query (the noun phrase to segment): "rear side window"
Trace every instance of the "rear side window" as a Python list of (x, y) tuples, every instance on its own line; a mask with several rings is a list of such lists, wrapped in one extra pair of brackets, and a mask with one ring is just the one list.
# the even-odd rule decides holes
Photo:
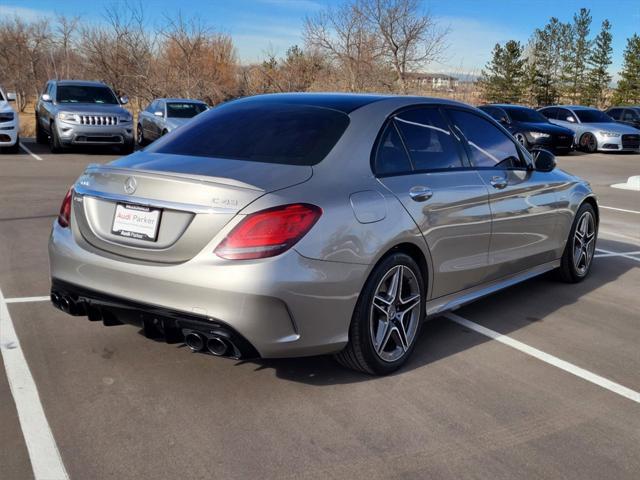
[[(623, 120), (628, 121), (632, 121), (637, 120), (638, 116), (634, 111), (630, 109), (626, 109), (624, 112), (624, 116)], [(619, 118), (619, 117), (620, 116), (616, 117)]]
[(469, 146), (470, 160), (475, 167), (483, 168), (526, 168), (526, 163), (522, 158), (513, 140), (493, 124), (477, 115), (462, 110), (449, 110), (453, 121), (465, 137)]
[(380, 139), (376, 153), (375, 162), (375, 171), (377, 175), (390, 175), (407, 173), (412, 171), (411, 164), (401, 139), (393, 122), (388, 122), (386, 127)]
[(322, 161), (339, 140), (349, 124), (349, 117), (341, 112), (326, 108), (304, 105), (251, 102), (240, 101), (227, 104), (210, 110), (197, 117), (191, 122), (148, 147), (147, 151), (161, 153), (194, 156), (244, 160), (267, 163), (295, 165), (314, 165)]
[(606, 113), (613, 118), (617, 120), (620, 120), (621, 109), (612, 109), (606, 112)]
[(206, 110), (206, 105), (198, 103), (176, 102), (167, 102), (167, 116), (173, 118), (191, 118), (200, 113)]
[(455, 141), (439, 110), (434, 108), (423, 108), (405, 111), (395, 117), (396, 124), (404, 140), (415, 170), (432, 170), (458, 168), (463, 166)]
[(551, 119), (557, 119), (558, 109), (556, 108), (546, 108), (540, 111), (546, 118)]

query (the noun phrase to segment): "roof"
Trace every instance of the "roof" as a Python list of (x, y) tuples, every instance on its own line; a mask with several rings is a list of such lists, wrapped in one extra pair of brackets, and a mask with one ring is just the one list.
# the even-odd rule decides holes
[(526, 106), (522, 105), (510, 104), (484, 104), (486, 105), (482, 105), (478, 108), (487, 107), (496, 107), (504, 109), (519, 109), (532, 110), (533, 108)]
[(57, 85), (62, 86), (96, 86), (103, 87), (107, 86), (105, 83), (96, 81), (76, 80), (51, 80), (57, 83)]
[(339, 111), (348, 114), (359, 108), (372, 103), (394, 97), (395, 96), (389, 95), (359, 94), (331, 93), (283, 93), (279, 94), (269, 94), (246, 97), (240, 99), (233, 102), (282, 103), (312, 106), (327, 108)]
[(201, 100), (188, 98), (169, 98), (161, 97), (163, 98), (158, 98), (154, 99), (154, 101), (158, 101), (159, 100), (169, 102), (174, 102), (193, 103), (198, 103), (205, 104), (207, 103)]
[(597, 108), (593, 107), (578, 105), (550, 105), (544, 108), (550, 107), (561, 108), (565, 108), (573, 110), (597, 110)]

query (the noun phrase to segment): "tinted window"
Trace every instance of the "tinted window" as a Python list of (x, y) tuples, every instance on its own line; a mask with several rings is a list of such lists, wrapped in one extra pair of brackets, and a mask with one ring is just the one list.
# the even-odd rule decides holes
[(314, 165), (320, 162), (330, 151), (343, 134), (349, 123), (348, 115), (335, 110), (313, 106), (240, 100), (212, 109), (200, 115), (192, 122), (148, 147), (146, 151), (171, 154), (245, 160), (260, 162), (296, 165)]
[(627, 109), (626, 111), (625, 109), (623, 120), (628, 121), (633, 121), (637, 119), (639, 117), (638, 116), (633, 110)]
[(546, 109), (540, 110), (540, 113), (549, 119), (557, 119), (558, 109), (556, 108), (544, 108)]
[(577, 121), (575, 117), (570, 110), (562, 108), (558, 108), (558, 115), (557, 119), (561, 121), (565, 121), (573, 123), (577, 123)]
[(200, 113), (206, 110), (206, 105), (198, 103), (174, 102), (168, 102), (167, 105), (167, 116), (174, 118), (191, 118)]
[(388, 175), (406, 173), (412, 170), (410, 162), (401, 139), (393, 122), (389, 122), (386, 127), (380, 139), (375, 159), (375, 172), (379, 175)]
[(399, 114), (395, 118), (396, 124), (403, 138), (415, 170), (426, 170), (456, 168), (463, 167), (455, 141), (439, 110), (434, 108), (408, 110)]
[(455, 110), (450, 110), (451, 118), (464, 135), (469, 145), (470, 158), (473, 165), (479, 167), (522, 168), (526, 167), (526, 163), (521, 158), (514, 141), (494, 125), (477, 115), (465, 111)]
[(618, 120), (620, 119), (620, 115), (622, 111), (621, 109), (612, 109), (608, 111), (607, 110), (607, 114), (613, 118)]
[(479, 109), (483, 111), (489, 115), (493, 118), (498, 121), (500, 121), (501, 115), (501, 113), (499, 109), (495, 107), (487, 106), (480, 106)]
[(81, 103), (104, 104), (118, 104), (116, 97), (110, 89), (105, 87), (89, 86), (59, 85), (57, 89), (57, 103)]
[(582, 123), (608, 123), (613, 121), (613, 119), (603, 112), (593, 109), (587, 110), (576, 110), (575, 112), (578, 117)]
[(548, 123), (547, 119), (544, 115), (537, 111), (532, 109), (526, 108), (509, 108), (508, 112), (512, 120), (520, 122), (541, 123)]

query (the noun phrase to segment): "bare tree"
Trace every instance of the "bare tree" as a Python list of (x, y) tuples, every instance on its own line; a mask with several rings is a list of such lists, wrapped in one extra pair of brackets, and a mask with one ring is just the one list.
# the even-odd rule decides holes
[(381, 42), (371, 29), (369, 24), (361, 9), (357, 8), (355, 2), (344, 3), (336, 9), (328, 8), (314, 16), (306, 18), (304, 26), (304, 36), (307, 49), (325, 54), (334, 67), (341, 71), (346, 83), (345, 87), (349, 91), (360, 91), (371, 87), (375, 87), (384, 68), (381, 62)]
[(430, 63), (441, 60), (446, 49), (446, 37), (450, 31), (446, 28), (441, 28), (433, 16), (427, 13), (422, 13), (418, 0), (359, 0), (355, 7), (362, 15), (371, 29), (380, 39), (382, 54), (392, 66), (401, 91), (406, 92), (407, 88), (406, 77), (408, 72), (426, 67)]

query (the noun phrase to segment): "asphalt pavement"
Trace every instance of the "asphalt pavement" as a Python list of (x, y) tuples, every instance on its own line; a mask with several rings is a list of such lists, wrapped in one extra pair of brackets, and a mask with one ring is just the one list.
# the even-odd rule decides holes
[[(346, 370), (327, 357), (261, 361), (237, 361), (190, 353), (183, 345), (151, 341), (132, 326), (109, 327), (58, 312), (44, 299), (49, 293), (47, 243), (49, 231), (66, 190), (89, 163), (104, 163), (116, 158), (116, 153), (84, 150), (52, 156), (46, 147), (26, 141), (27, 150), (15, 155), (0, 154), (0, 288), (5, 309), (3, 354), (10, 364), (0, 359), (0, 479), (24, 480), (49, 467), (61, 479), (154, 479), (177, 478), (227, 479), (340, 478), (640, 479), (640, 327), (640, 192), (610, 187), (640, 173), (640, 155), (574, 154), (557, 158), (559, 167), (588, 178), (600, 199), (601, 221), (597, 255), (590, 278), (578, 285), (562, 284), (548, 274), (493, 295), (426, 324), (410, 363), (395, 375), (377, 379)], [(9, 320), (16, 337), (7, 341)], [(22, 354), (28, 368), (18, 371)]]

